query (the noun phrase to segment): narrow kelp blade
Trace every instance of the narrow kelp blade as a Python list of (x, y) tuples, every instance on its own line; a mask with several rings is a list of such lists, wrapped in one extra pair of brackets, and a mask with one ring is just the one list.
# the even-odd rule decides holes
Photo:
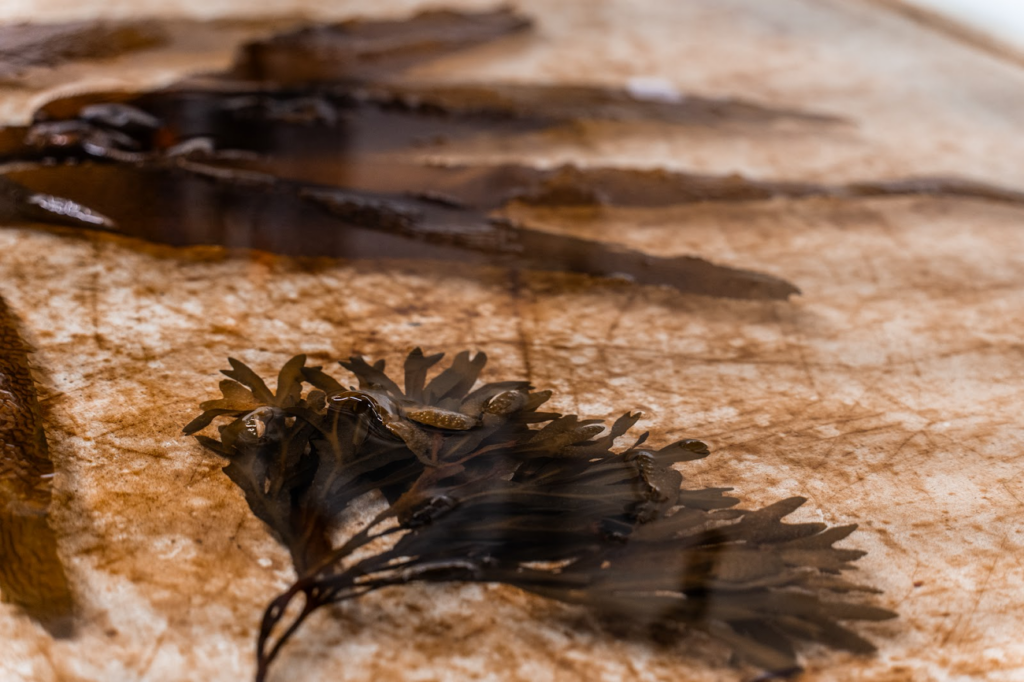
[(230, 248), (258, 249), (291, 256), (388, 259), (395, 258), (428, 259), (580, 273), (600, 277), (626, 277), (643, 284), (670, 286), (687, 293), (746, 299), (784, 299), (798, 291), (793, 285), (769, 275), (712, 264), (694, 256), (662, 258), (600, 242), (549, 233), (493, 219), (479, 211), (420, 198), (353, 191), (280, 181), (270, 176), (226, 174), (173, 166), (83, 163), (10, 170), (7, 178), (37, 194), (62, 192), (66, 200), (83, 205), (115, 222), (121, 234), (178, 246), (212, 243)]
[(7, 177), (0, 175), (0, 220), (6, 223), (39, 222), (89, 229), (110, 230), (114, 228), (113, 221), (86, 206), (62, 197), (32, 191)]
[(368, 99), (394, 108), (443, 113), (450, 116), (485, 115), (492, 118), (542, 118), (552, 123), (588, 121), (653, 122), (673, 125), (722, 128), (734, 127), (767, 126), (783, 121), (798, 121), (806, 125), (826, 126), (843, 125), (843, 119), (813, 112), (767, 106), (735, 98), (712, 98), (678, 92), (648, 94), (634, 86), (622, 88), (584, 84), (562, 84), (481, 82), (459, 83), (419, 81), (370, 83), (358, 91)]
[[(627, 89), (586, 85), (415, 83), (338, 83), (313, 86), (239, 82), (226, 73), (190, 78), (157, 90), (138, 92), (116, 91), (79, 93), (53, 99), (37, 109), (22, 153), (86, 141), (99, 151), (106, 143), (128, 142), (131, 149), (152, 151), (199, 137), (209, 140), (213, 149), (247, 151), (273, 155), (314, 155), (343, 142), (348, 155), (389, 151), (415, 155), (428, 148), (444, 148), (465, 139), (491, 140), (522, 132), (578, 128), (581, 122), (602, 121), (655, 124), (668, 127), (746, 128), (752, 126), (770, 127), (779, 119), (797, 119), (823, 125), (836, 123), (834, 119), (804, 112), (777, 109), (735, 100), (719, 100), (690, 95), (669, 101), (639, 97)], [(140, 125), (145, 117), (159, 126)]]
[(160, 45), (167, 40), (166, 33), (157, 21), (85, 21), (60, 23), (8, 24), (0, 27), (0, 82), (19, 76), (23, 71), (36, 67), (50, 68), (66, 62), (89, 59), (104, 59)]
[(56, 636), (66, 636), (71, 632), (74, 603), (63, 565), (58, 553), (56, 536), (48, 523), (48, 511), (51, 504), (51, 483), (54, 472), (41, 422), (35, 389), (28, 366), (27, 349), (18, 334), (16, 321), (4, 301), (0, 298), (0, 453), (0, 594), (4, 601), (18, 605)]
[(507, 8), (473, 13), (446, 10), (428, 10), (401, 20), (381, 20), (355, 19), (335, 24), (310, 26), (249, 43), (242, 48), (230, 73), (233, 78), (284, 83), (305, 83), (325, 81), (346, 81), (388, 77), (412, 65), (529, 30), (533, 22)]
[[(182, 156), (226, 174), (254, 172), (285, 179), (346, 189), (412, 194), (489, 210), (517, 201), (553, 207), (588, 205), (655, 207), (702, 202), (738, 202), (821, 197), (844, 198), (927, 195), (972, 198), (1017, 204), (1024, 203), (1024, 191), (951, 176), (867, 180), (837, 184), (690, 173), (663, 169), (563, 166), (545, 169), (513, 163), (476, 165), (425, 163), (418, 159), (426, 147), (480, 137), (495, 138), (603, 114), (582, 104), (577, 112), (566, 103), (551, 110), (511, 105), (491, 109), (469, 106), (450, 110), (425, 104), (417, 97), (414, 105), (363, 91), (337, 90), (322, 92), (240, 90), (215, 81), (193, 86), (185, 84), (147, 93), (91, 93), (57, 99), (40, 108), (34, 126), (4, 130), (0, 138), (0, 160), (11, 162), (96, 158), (131, 163)], [(634, 104), (619, 103), (604, 115), (641, 119), (659, 116), (674, 120), (669, 114)], [(683, 104), (668, 105), (679, 121), (689, 118)], [(577, 88), (585, 102), (606, 90)]]

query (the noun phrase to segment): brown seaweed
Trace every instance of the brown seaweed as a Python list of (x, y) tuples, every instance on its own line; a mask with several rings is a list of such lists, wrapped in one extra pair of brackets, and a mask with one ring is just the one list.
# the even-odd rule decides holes
[(216, 244), (288, 254), (362, 258), (428, 258), (621, 278), (704, 295), (759, 299), (784, 299), (800, 290), (775, 276), (714, 264), (693, 256), (659, 257), (588, 239), (554, 234), (509, 222), (500, 212), (514, 202), (546, 206), (663, 206), (693, 202), (937, 194), (1021, 203), (1021, 192), (953, 178), (922, 178), (835, 185), (635, 169), (576, 167), (538, 168), (521, 165), (448, 166), (424, 164), (419, 157), (425, 147), (481, 136), (502, 136), (594, 119), (655, 122), (666, 125), (766, 125), (790, 117), (815, 126), (842, 123), (827, 115), (770, 108), (737, 100), (656, 94), (587, 85), (421, 83), (401, 78), (410, 64), (529, 30), (530, 20), (504, 8), (478, 14), (431, 10), (400, 21), (355, 20), (328, 26), (312, 26), (247, 44), (231, 70), (146, 93), (89, 93), (58, 99), (40, 108), (31, 126), (0, 131), (0, 162), (6, 163), (0, 189), (0, 219), (51, 222), (98, 229), (117, 229), (124, 234), (175, 245)]
[(57, 637), (70, 634), (73, 602), (62, 562), (58, 554), (56, 537), (48, 523), (48, 512), (51, 502), (51, 482), (54, 472), (42, 426), (36, 394), (28, 364), (27, 348), (19, 336), (14, 318), (5, 302), (0, 298), (0, 594), (6, 602), (15, 603)]
[(276, 88), (310, 88), (317, 85), (358, 84), (360, 94), (389, 106), (451, 115), (484, 114), (530, 119), (540, 116), (563, 121), (594, 118), (617, 120), (659, 120), (678, 123), (768, 122), (785, 118), (834, 125), (842, 120), (831, 115), (767, 107), (736, 99), (718, 99), (672, 93), (649, 93), (583, 85), (412, 83), (400, 78), (406, 68), (462, 49), (531, 31), (533, 21), (506, 8), (488, 12), (468, 13), (445, 10), (427, 10), (404, 20), (378, 20), (356, 19), (336, 24), (314, 25), (248, 43), (241, 48), (233, 68), (225, 75), (230, 80), (253, 81)]
[[(426, 167), (416, 174), (414, 156), (425, 141), (516, 132), (564, 124), (582, 117), (635, 118), (693, 123), (693, 103), (649, 101), (614, 90), (581, 86), (570, 90), (528, 86), (420, 86), (388, 80), (411, 63), (526, 30), (531, 23), (507, 9), (481, 13), (425, 12), (404, 21), (360, 21), (305, 29), (248, 45), (233, 71), (152, 93), (73, 96), (50, 103), (38, 111), (32, 126), (6, 132), (0, 141), (0, 158), (8, 164), (0, 200), (0, 215), (11, 220), (56, 222), (105, 229), (173, 244), (211, 243), (296, 254), (360, 258), (378, 256), (453, 259), (522, 268), (567, 271), (672, 286), (688, 292), (729, 297), (783, 299), (798, 291), (794, 285), (769, 275), (712, 264), (695, 257), (662, 258), (590, 240), (551, 234), (512, 224), (489, 213), (516, 198), (526, 199), (544, 180), (527, 170), (491, 174), (484, 182), (499, 183), (522, 177), (530, 186), (500, 188), (460, 201), (430, 186), (440, 174)], [(389, 174), (406, 180), (371, 189), (358, 184), (383, 155), (399, 155)], [(731, 103), (717, 108), (704, 106), (700, 115), (729, 116)], [(297, 168), (319, 167), (317, 179), (294, 177)], [(743, 117), (755, 110), (736, 106)], [(255, 159), (262, 168), (245, 167)]]
[(467, 13), (446, 10), (427, 10), (405, 20), (379, 20), (355, 19), (335, 24), (310, 26), (249, 43), (242, 48), (231, 72), (233, 78), (276, 82), (283, 84), (375, 79), (387, 76), (419, 62), (528, 30), (532, 25), (528, 19), (508, 9), (500, 9), (489, 12)]
[(158, 46), (166, 40), (165, 32), (156, 21), (114, 22), (83, 21), (79, 22), (40, 24), (29, 23), (0, 26), (0, 81), (11, 78), (32, 67), (51, 67), (73, 60), (110, 58), (124, 53)]
[[(265, 680), (270, 663), (307, 617), (324, 606), (354, 599), (383, 587), (418, 582), (498, 582), (663, 633), (677, 626), (698, 629), (728, 645), (747, 663), (780, 675), (798, 670), (797, 642), (810, 641), (857, 653), (874, 652), (873, 644), (839, 621), (883, 620), (896, 614), (850, 596), (870, 590), (839, 577), (864, 552), (833, 547), (857, 527), (782, 521), (806, 501), (793, 497), (756, 510), (740, 509), (727, 488), (691, 488), (676, 467), (709, 456), (705, 443), (687, 439), (658, 449), (646, 446), (647, 433), (623, 450), (612, 449), (640, 417), (626, 413), (607, 430), (601, 422), (540, 410), (551, 395), (520, 380), (476, 385), (487, 359), (483, 354), (459, 353), (449, 367), (427, 380), (442, 355), (425, 356), (417, 347), (405, 361), (403, 389), (386, 374), (383, 360), (372, 364), (357, 356), (341, 364), (357, 377), (358, 386), (346, 386), (297, 355), (281, 369), (276, 392), (236, 359), (221, 386), (223, 398), (203, 403), (203, 413), (184, 429), (193, 434), (224, 418), (219, 439), (198, 435), (200, 442), (226, 460), (225, 472), (243, 491), (252, 510), (290, 550), (299, 576), (295, 584), (269, 604), (260, 630), (257, 680)], [(332, 546), (330, 530), (344, 525), (350, 502), (371, 491), (382, 491), (386, 505), (372, 521)], [(288, 606), (301, 597), (298, 613)]]
[[(798, 290), (789, 283), (767, 275), (714, 265), (693, 257), (660, 258), (576, 237), (562, 236), (508, 223), (490, 214), (516, 201), (544, 205), (665, 205), (703, 201), (756, 201), (774, 198), (837, 197), (938, 193), (1020, 202), (1020, 193), (967, 181), (928, 179), (831, 186), (812, 183), (757, 181), (735, 176), (705, 176), (656, 170), (562, 167), (545, 170), (513, 164), (494, 166), (434, 166), (394, 157), (415, 137), (404, 125), (406, 137), (384, 133), (383, 114), (359, 99), (309, 100), (211, 91), (154, 93), (128, 103), (78, 101), (73, 118), (55, 119), (52, 113), (27, 130), (19, 158), (62, 159), (75, 163), (22, 165), (7, 172), (5, 216), (106, 228), (116, 225), (126, 234), (175, 245), (209, 244), (262, 249), (293, 255), (329, 255), (351, 258), (407, 257), (452, 260), (630, 278), (638, 283), (665, 284), (693, 293), (741, 298), (784, 298)], [(430, 120), (412, 131), (438, 132)]]
[(578, 84), (551, 85), (516, 83), (401, 83), (368, 84), (358, 90), (363, 96), (393, 107), (411, 110), (443, 112), (447, 115), (462, 116), (473, 114), (528, 120), (540, 116), (551, 122), (566, 122), (584, 120), (611, 121), (646, 121), (680, 125), (720, 127), (724, 126), (765, 125), (786, 121), (822, 126), (842, 124), (844, 119), (827, 114), (767, 106), (736, 98), (713, 98), (670, 92), (646, 92), (641, 88), (620, 88)]
[(58, 216), (86, 227), (102, 227), (109, 221), (123, 234), (172, 245), (217, 244), (233, 248), (254, 248), (292, 256), (359, 258), (412, 258), (500, 265), (515, 268), (576, 272), (601, 277), (626, 277), (638, 283), (667, 285), (692, 293), (750, 299), (783, 299), (797, 291), (791, 284), (769, 275), (716, 265), (695, 257), (659, 257), (575, 237), (548, 233), (488, 217), (486, 213), (431, 198), (346, 190), (277, 180), (271, 176), (206, 172), (195, 166), (154, 166), (149, 168), (85, 163), (52, 167), (35, 167), (7, 173), (15, 201), (27, 191), (35, 203), (8, 211), (32, 219), (42, 218), (37, 197), (60, 193), (67, 215)]
[(9, 221), (40, 221), (103, 229), (174, 245), (215, 244), (289, 254), (363, 258), (429, 258), (622, 278), (704, 295), (781, 300), (799, 291), (793, 284), (767, 274), (716, 265), (694, 256), (659, 257), (587, 239), (553, 234), (508, 222), (499, 212), (514, 202), (548, 206), (661, 206), (693, 202), (937, 194), (1021, 203), (1021, 192), (958, 179), (928, 178), (832, 185), (637, 169), (562, 167), (545, 169), (513, 164), (486, 166), (438, 166), (418, 161), (423, 146), (483, 135), (504, 135), (570, 123), (582, 119), (649, 120), (672, 125), (765, 124), (785, 116), (828, 126), (838, 121), (827, 116), (766, 108), (733, 100), (646, 97), (613, 88), (524, 84), (427, 84), (393, 80), (414, 59), (428, 58), (526, 30), (530, 22), (506, 10), (477, 14), (428, 12), (404, 21), (356, 22), (309, 28), (248, 45), (232, 71), (149, 93), (94, 93), (58, 99), (39, 109), (32, 125), (0, 133), (0, 160), (8, 163), (0, 188), (0, 218)]

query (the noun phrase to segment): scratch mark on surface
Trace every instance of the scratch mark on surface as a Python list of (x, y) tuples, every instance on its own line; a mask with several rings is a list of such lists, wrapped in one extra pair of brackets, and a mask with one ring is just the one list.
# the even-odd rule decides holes
[(150, 672), (160, 650), (165, 642), (167, 635), (168, 628), (165, 624), (149, 652), (146, 658), (141, 664), (139, 675), (140, 680), (144, 680)]
[(958, 616), (956, 621), (953, 626), (946, 634), (941, 642), (941, 646), (946, 646), (950, 641), (957, 630), (961, 630), (960, 642), (965, 644), (967, 635), (966, 630), (977, 611), (981, 600), (986, 594), (988, 586), (999, 560), (993, 557), (992, 562), (989, 566), (981, 585), (977, 591), (970, 610), (965, 614)]

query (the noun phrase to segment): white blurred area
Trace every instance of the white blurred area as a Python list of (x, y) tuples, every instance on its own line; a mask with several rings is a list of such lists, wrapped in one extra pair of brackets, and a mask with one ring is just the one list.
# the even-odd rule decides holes
[[(0, 23), (23, 21), (62, 21), (102, 17), (111, 18), (146, 15), (183, 15), (195, 18), (210, 18), (238, 13), (238, 3), (231, 0), (78, 0), (0, 0)], [(897, 0), (903, 4), (935, 12), (955, 22), (993, 37), (998, 41), (1024, 52), (1024, 0)], [(249, 15), (298, 13), (327, 19), (366, 13), (367, 4), (361, 0), (337, 0), (327, 3), (322, 0), (263, 0), (251, 4)], [(497, 0), (428, 0), (427, 4), (479, 9), (501, 3)], [(394, 0), (393, 5), (405, 6), (409, 10), (424, 3), (419, 0)], [(661, 2), (673, 2), (677, 0), (657, 0)]]
[(975, 30), (986, 34), (1016, 49), (1024, 51), (1024, 0), (904, 0), (907, 4), (940, 13), (953, 20)]

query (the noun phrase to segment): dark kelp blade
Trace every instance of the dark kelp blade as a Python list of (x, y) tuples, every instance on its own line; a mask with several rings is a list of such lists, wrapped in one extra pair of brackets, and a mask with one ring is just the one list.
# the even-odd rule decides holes
[(359, 388), (382, 389), (394, 396), (401, 396), (402, 392), (396, 383), (383, 371), (384, 366), (378, 363), (370, 364), (361, 356), (351, 356), (348, 362), (343, 361), (339, 362), (340, 365), (355, 375), (359, 381)]
[(55, 224), (89, 229), (110, 230), (117, 229), (114, 221), (80, 203), (49, 194), (33, 192), (6, 177), (0, 175), (0, 221), (18, 223), (27, 221)]
[(387, 77), (411, 65), (527, 30), (532, 25), (529, 20), (508, 9), (499, 9), (488, 12), (466, 13), (443, 10), (424, 11), (408, 19), (395, 21), (358, 19), (337, 24), (311, 26), (245, 45), (230, 75), (236, 78), (287, 84), (334, 81), (347, 81)]
[(800, 670), (795, 657), (787, 649), (780, 650), (770, 645), (762, 644), (757, 640), (739, 633), (734, 629), (723, 623), (711, 623), (708, 628), (709, 634), (728, 644), (741, 656), (755, 665), (769, 671), (777, 673), (794, 673)]
[(475, 383), (487, 360), (486, 354), (482, 352), (471, 355), (467, 350), (456, 355), (450, 367), (443, 371), (426, 386), (425, 393), (428, 403), (435, 404), (445, 399), (453, 399), (462, 400)]
[(138, 50), (158, 46), (166, 40), (165, 33), (156, 21), (112, 22), (83, 21), (60, 23), (14, 24), (0, 27), (0, 81), (19, 75), (23, 70), (35, 67), (53, 67), (70, 60), (103, 59)]
[(63, 191), (71, 201), (91, 207), (116, 221), (125, 235), (173, 245), (216, 244), (231, 247), (264, 250), (285, 255), (350, 258), (407, 258), (491, 264), (515, 268), (574, 272), (593, 276), (624, 278), (641, 284), (669, 286), (688, 293), (730, 298), (783, 300), (800, 290), (775, 276), (710, 263), (694, 256), (663, 258), (599, 242), (546, 232), (491, 219), (478, 211), (441, 205), (423, 199), (305, 186), (264, 177), (205, 174), (171, 166), (136, 166), (84, 163), (12, 170), (8, 177), (35, 192)]
[(243, 363), (233, 358), (228, 358), (231, 370), (221, 370), (221, 373), (250, 390), (255, 400), (261, 404), (276, 405), (276, 397), (266, 384), (253, 370)]
[[(564, 166), (546, 169), (510, 163), (489, 165), (423, 164), (412, 158), (423, 147), (414, 143), (436, 135), (451, 140), (482, 133), (468, 121), (458, 126), (460, 132), (441, 131), (441, 123), (428, 125), (421, 121), (415, 134), (408, 137), (389, 135), (379, 141), (372, 129), (356, 128), (332, 146), (329, 131), (319, 134), (319, 144), (291, 144), (248, 157), (214, 153), (201, 160), (215, 169), (262, 172), (280, 178), (316, 184), (337, 185), (341, 179), (345, 188), (375, 192), (402, 192), (441, 204), (490, 210), (505, 206), (514, 201), (538, 207), (663, 207), (699, 203), (741, 203), (786, 199), (891, 197), (896, 196), (940, 196), (981, 199), (1024, 206), (1024, 191), (967, 179), (926, 177), (837, 184), (776, 180), (750, 177), (739, 174), (713, 175), (654, 169)], [(292, 142), (301, 139), (301, 132), (284, 136), (268, 134), (257, 137), (262, 140), (287, 139)]]
[(786, 119), (822, 125), (843, 123), (841, 118), (797, 110), (774, 108), (734, 99), (716, 99), (680, 93), (675, 96), (650, 96), (639, 90), (576, 84), (549, 85), (516, 83), (457, 83), (403, 82), (368, 85), (364, 90), (371, 99), (397, 106), (447, 112), (452, 115), (483, 114), (493, 117), (526, 118), (542, 117), (553, 122), (566, 123), (580, 120), (651, 121), (679, 125), (722, 127), (728, 125), (753, 124), (768, 125)]
[[(179, 143), (207, 139), (204, 162), (219, 168), (260, 171), (285, 179), (383, 192), (408, 191), (481, 208), (496, 208), (514, 199), (542, 206), (593, 205), (659, 206), (708, 201), (738, 202), (785, 198), (927, 195), (970, 197), (1017, 204), (1024, 203), (1024, 192), (967, 179), (936, 177), (865, 181), (837, 185), (676, 172), (660, 169), (582, 168), (568, 165), (548, 170), (506, 163), (492, 166), (424, 165), (415, 160), (426, 141), (505, 135), (588, 118), (653, 118), (678, 123), (705, 117), (720, 123), (724, 117), (773, 119), (798, 113), (761, 110), (754, 105), (726, 104), (688, 96), (679, 102), (648, 103), (618, 91), (579, 86), (551, 88), (522, 85), (392, 85), (354, 91), (301, 93), (252, 90), (208, 80), (135, 95), (117, 92), (76, 95), (48, 102), (37, 114), (38, 122), (29, 128), (10, 128), (0, 138), (0, 156), (12, 160), (117, 156), (128, 151), (123, 144), (125, 135), (136, 153), (163, 154)], [(150, 127), (123, 123), (124, 118), (149, 120)]]
[(307, 357), (303, 354), (295, 356), (284, 365), (279, 373), (276, 391), (276, 405), (283, 407), (290, 407), (298, 403), (302, 392), (303, 369)]
[(417, 347), (411, 351), (404, 364), (404, 393), (412, 400), (420, 402), (424, 399), (423, 393), (428, 370), (443, 358), (444, 353), (439, 353), (428, 356), (424, 355), (421, 348)]

